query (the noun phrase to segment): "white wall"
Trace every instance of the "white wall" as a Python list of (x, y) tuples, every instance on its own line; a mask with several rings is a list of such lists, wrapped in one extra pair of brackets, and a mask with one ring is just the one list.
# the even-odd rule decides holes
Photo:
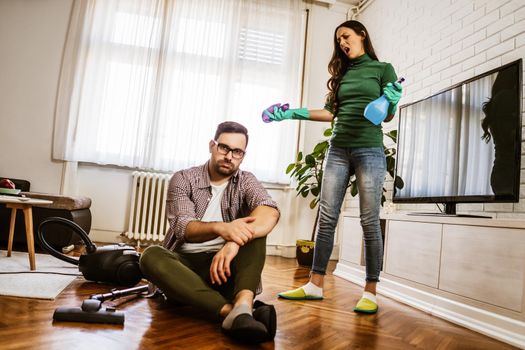
[[(375, 0), (364, 11), (359, 18), (370, 32), (373, 43), (381, 60), (393, 63), (398, 75), (406, 78), (404, 85), (404, 93), (400, 105), (421, 99), (447, 87), (525, 56), (525, 0)], [(482, 204), (458, 205), (458, 211), (478, 212), (482, 211), (498, 218), (525, 218), (525, 160), (522, 153), (520, 203)], [(436, 209), (435, 205), (406, 205), (396, 205), (398, 210), (407, 211)], [(355, 202), (347, 197), (347, 208), (351, 209), (356, 207)], [(396, 121), (388, 126), (397, 127)], [(387, 186), (393, 188), (391, 182)]]
[(33, 0), (20, 1), (14, 0), (1, 0), (0, 5), (0, 176), (5, 176), (29, 180), (34, 191), (58, 193), (61, 183), (62, 163), (51, 161), (51, 144), (56, 93), (62, 54), (72, 1), (68, 0), (47, 0), (43, 1)]

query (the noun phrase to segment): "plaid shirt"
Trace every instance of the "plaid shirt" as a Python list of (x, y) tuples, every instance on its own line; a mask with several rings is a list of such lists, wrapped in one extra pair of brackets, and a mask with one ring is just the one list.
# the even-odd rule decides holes
[[(176, 172), (172, 177), (169, 184), (166, 203), (167, 207), (167, 216), (170, 227), (163, 243), (164, 247), (171, 250), (175, 250), (185, 242), (185, 233), (187, 225), (192, 221), (201, 220), (208, 206), (208, 203), (212, 196), (207, 161), (204, 165), (194, 167)], [(252, 173), (246, 171), (238, 170), (230, 179), (221, 201), (221, 209), (224, 222), (230, 222), (239, 218), (248, 216), (257, 207), (263, 205), (278, 209), (275, 203), (261, 184)]]

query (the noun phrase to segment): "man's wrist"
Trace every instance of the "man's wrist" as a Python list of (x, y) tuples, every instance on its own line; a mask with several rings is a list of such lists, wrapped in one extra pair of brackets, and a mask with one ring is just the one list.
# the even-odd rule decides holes
[(219, 237), (223, 237), (225, 231), (224, 228), (224, 222), (220, 222), (218, 221), (213, 223), (212, 232), (218, 236)]
[(241, 246), (237, 243), (233, 241), (226, 241), (225, 246), (234, 246), (239, 247)]

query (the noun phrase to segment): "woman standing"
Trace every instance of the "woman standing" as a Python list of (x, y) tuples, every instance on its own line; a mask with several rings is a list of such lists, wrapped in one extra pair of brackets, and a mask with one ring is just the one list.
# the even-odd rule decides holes
[(391, 64), (379, 62), (374, 50), (367, 30), (360, 22), (352, 20), (343, 23), (336, 28), (334, 35), (334, 51), (328, 66), (331, 76), (327, 84), (329, 91), (325, 108), (320, 110), (296, 109), (286, 109), (277, 104), (264, 111), (264, 119), (271, 121), (290, 119), (308, 120), (330, 122), (335, 118), (335, 123), (326, 162), (322, 185), (320, 201), (320, 217), (317, 229), (316, 242), (310, 280), (305, 286), (278, 294), (282, 298), (296, 300), (314, 300), (323, 298), (323, 284), (328, 262), (333, 249), (334, 235), (342, 204), (351, 175), (355, 173), (359, 194), (361, 224), (363, 229), (364, 237), (366, 268), (366, 283), (363, 294), (353, 311), (367, 313), (377, 313), (376, 287), (383, 260), (383, 245), (379, 217), (381, 196), (386, 170), (386, 166), (383, 145), (383, 134), (381, 124), (375, 125), (364, 117), (364, 110), (368, 103), (374, 100), (384, 93), (389, 102), (389, 106), (386, 121), (390, 121), (394, 116), (401, 93), (401, 84), (395, 83), (397, 76)]

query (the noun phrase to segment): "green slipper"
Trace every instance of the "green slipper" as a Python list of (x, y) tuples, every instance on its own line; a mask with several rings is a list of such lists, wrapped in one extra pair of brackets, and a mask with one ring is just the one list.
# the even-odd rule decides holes
[(360, 313), (371, 314), (375, 314), (378, 310), (378, 305), (374, 302), (364, 297), (362, 297), (358, 302), (353, 310), (355, 312)]
[(324, 296), (306, 294), (306, 293), (302, 287), (296, 289), (278, 293), (278, 296), (285, 299), (294, 300), (322, 300)]

